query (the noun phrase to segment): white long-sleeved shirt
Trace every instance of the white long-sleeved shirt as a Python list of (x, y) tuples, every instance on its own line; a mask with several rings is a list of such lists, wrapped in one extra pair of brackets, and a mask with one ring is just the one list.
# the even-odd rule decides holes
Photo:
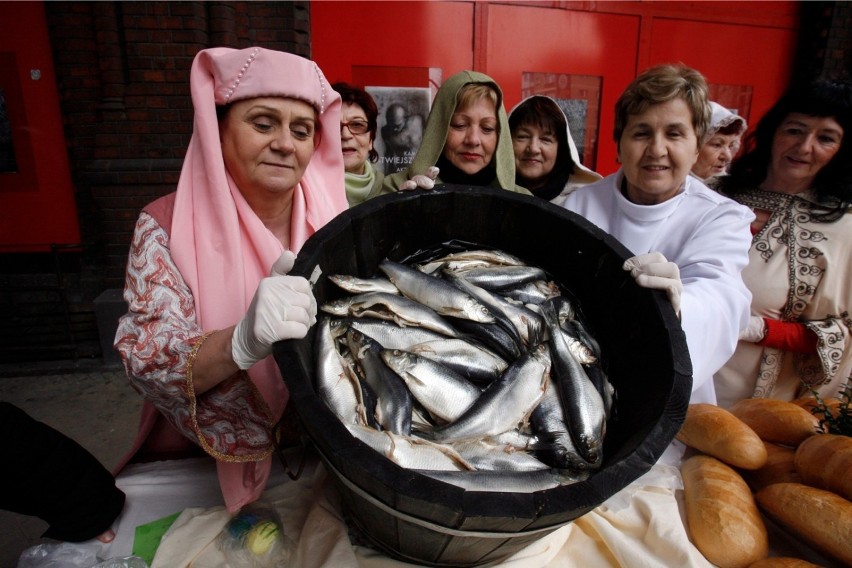
[(598, 182), (582, 187), (567, 196), (561, 206), (582, 216), (616, 238), (635, 255), (657, 251), (678, 266), (684, 290), (681, 301), (681, 325), (685, 334), (693, 368), (692, 402), (717, 403), (712, 376), (730, 358), (736, 347), (740, 330), (747, 325), (750, 313), (751, 294), (742, 279), (741, 272), (748, 262), (748, 253), (752, 237), (749, 225), (755, 217), (751, 210), (709, 189), (698, 179), (688, 175), (683, 189), (678, 195), (662, 203), (653, 205), (638, 205), (625, 198), (619, 190), (624, 173), (620, 170)]

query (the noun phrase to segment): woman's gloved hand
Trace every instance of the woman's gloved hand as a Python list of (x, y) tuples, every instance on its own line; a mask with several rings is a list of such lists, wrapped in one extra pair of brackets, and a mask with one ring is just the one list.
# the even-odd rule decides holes
[(273, 265), (270, 277), (264, 278), (259, 284), (247, 313), (234, 329), (232, 340), (232, 356), (235, 363), (244, 370), (271, 354), (273, 343), (280, 340), (305, 337), (310, 326), (316, 321), (317, 305), (308, 281), (302, 277), (286, 276), (294, 264), (296, 256), (292, 251), (285, 251)]
[(412, 178), (404, 182), (400, 185), (399, 189), (404, 191), (418, 189), (430, 190), (434, 187), (436, 179), (440, 170), (436, 166), (432, 166), (426, 169), (425, 174), (420, 174), (412, 176)]
[(766, 337), (767, 326), (763, 317), (751, 315), (747, 327), (740, 331), (739, 339), (745, 341), (755, 343), (762, 341)]
[(679, 270), (676, 264), (667, 260), (664, 255), (658, 252), (652, 252), (647, 254), (637, 255), (627, 260), (623, 265), (623, 269), (629, 271), (639, 286), (652, 289), (664, 290), (667, 294), (669, 300), (678, 316), (680, 315), (680, 308), (683, 285), (680, 279)]

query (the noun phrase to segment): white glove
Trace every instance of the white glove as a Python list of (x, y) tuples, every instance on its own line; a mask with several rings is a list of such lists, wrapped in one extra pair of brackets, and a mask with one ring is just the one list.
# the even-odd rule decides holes
[(296, 256), (292, 251), (285, 251), (273, 265), (270, 276), (261, 280), (246, 314), (235, 327), (232, 338), (232, 358), (241, 370), (248, 369), (255, 363), (271, 354), (273, 343), (279, 340), (305, 337), (310, 326), (316, 321), (317, 305), (308, 281), (302, 277), (286, 276), (294, 264)]
[(623, 269), (629, 271), (639, 286), (646, 288), (664, 290), (676, 313), (680, 316), (680, 307), (683, 285), (680, 279), (679, 270), (676, 264), (667, 260), (664, 255), (658, 252), (653, 252), (645, 254), (634, 256), (623, 263)]
[(750, 318), (746, 328), (740, 331), (739, 338), (741, 340), (749, 342), (756, 343), (764, 339), (766, 334), (766, 323), (763, 317), (757, 316), (750, 316)]
[(420, 174), (412, 176), (412, 178), (404, 182), (400, 185), (399, 189), (403, 191), (408, 190), (420, 189), (429, 190), (433, 188), (435, 184), (435, 180), (440, 172), (439, 168), (432, 166), (427, 169), (425, 174)]

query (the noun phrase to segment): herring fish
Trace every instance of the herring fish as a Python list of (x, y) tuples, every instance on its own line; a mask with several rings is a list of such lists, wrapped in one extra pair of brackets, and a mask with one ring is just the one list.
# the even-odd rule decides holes
[(392, 321), (403, 327), (422, 327), (449, 337), (459, 337), (459, 332), (433, 310), (420, 303), (403, 296), (381, 292), (369, 292), (324, 303), (320, 307), (322, 311), (338, 316), (369, 317)]
[(414, 398), (433, 416), (444, 422), (454, 421), (476, 402), (482, 391), (473, 383), (451, 369), (432, 360), (406, 351), (385, 349), (381, 351), (381, 356), (386, 365), (397, 373), (403, 380)]
[(527, 283), (546, 278), (546, 273), (541, 268), (530, 266), (494, 266), (488, 267), (473, 268), (457, 272), (470, 282), (488, 290), (496, 291), (516, 287)]
[(480, 345), (464, 339), (447, 339), (443, 340), (429, 341), (413, 345), (404, 350), (432, 360), (444, 365), (465, 377), (478, 382), (490, 382), (498, 377), (508, 366), (507, 362), (490, 350)]
[(484, 304), (500, 322), (504, 321), (512, 325), (522, 342), (527, 346), (536, 346), (544, 340), (546, 329), (543, 318), (536, 312), (522, 304), (517, 304), (506, 299), (502, 296), (469, 282), (465, 277), (449, 273), (445, 273), (450, 281), (472, 294)]
[(453, 320), (453, 325), (467, 336), (475, 340), (490, 349), (500, 357), (507, 361), (513, 361), (521, 356), (521, 346), (514, 336), (507, 331), (505, 326), (497, 323), (482, 323), (463, 319)]
[(546, 388), (551, 366), (550, 358), (545, 344), (541, 344), (511, 364), (501, 377), (486, 387), (476, 402), (454, 422), (434, 429), (429, 436), (436, 441), (445, 441), (496, 436), (513, 429), (521, 422), (525, 421), (540, 401)]
[(499, 444), (490, 439), (479, 439), (451, 444), (451, 447), (455, 450), (478, 471), (532, 471), (546, 469), (551, 467), (530, 454), (519, 450), (508, 444)]
[(560, 486), (573, 484), (589, 478), (588, 472), (571, 472), (549, 469), (527, 472), (481, 471), (456, 471), (416, 470), (420, 473), (440, 481), (454, 485), (470, 491), (489, 492), (532, 493)]
[(494, 316), (479, 301), (447, 282), (433, 276), (428, 275), (408, 266), (385, 259), (379, 263), (379, 267), (405, 296), (421, 303), (431, 308), (439, 314), (484, 323), (490, 323), (495, 321)]
[(551, 377), (546, 392), (542, 400), (530, 416), (530, 424), (538, 440), (536, 451), (542, 456), (542, 461), (550, 465), (561, 469), (582, 470), (594, 470), (600, 466), (600, 461), (596, 464), (589, 463), (579, 454), (571, 437), (566, 419), (566, 415), (554, 383)]
[(446, 268), (453, 271), (464, 270), (472, 268), (505, 265), (524, 265), (523, 261), (517, 257), (503, 251), (488, 249), (473, 249), (460, 251), (448, 254), (428, 262), (422, 263), (416, 266), (419, 271), (432, 274)]
[(336, 338), (332, 332), (328, 317), (321, 317), (316, 334), (316, 351), (318, 386), (319, 395), (340, 420), (345, 424), (355, 424), (366, 425), (368, 421), (365, 412), (365, 406), (361, 386), (355, 373), (345, 358), (341, 357), (335, 346)]
[(390, 281), (385, 278), (361, 278), (349, 275), (341, 274), (328, 275), (328, 278), (339, 287), (344, 290), (351, 293), (357, 294), (369, 292), (383, 292), (391, 294), (400, 294), (400, 292)]
[(483, 304), (495, 318), (497, 324), (502, 327), (517, 345), (521, 352), (525, 351), (526, 345), (518, 329), (504, 311), (503, 306), (492, 293), (468, 281), (464, 278), (450, 271), (444, 270), (442, 273), (449, 282), (461, 290), (469, 294)]
[(469, 471), (474, 469), (472, 465), (465, 461), (456, 451), (451, 448), (424, 440), (396, 434), (385, 431), (381, 432), (370, 428), (347, 424), (347, 428), (352, 435), (392, 461), (403, 467), (413, 469), (419, 469), (457, 471)]
[(386, 366), (380, 356), (381, 347), (378, 343), (355, 329), (351, 328), (347, 331), (346, 339), (350, 349), (362, 371), (364, 379), (375, 392), (377, 397), (376, 413), (378, 421), (384, 429), (396, 434), (409, 435), (411, 431), (412, 407), (411, 395), (401, 378)]
[(603, 399), (580, 364), (571, 352), (559, 325), (557, 309), (550, 300), (540, 305), (550, 333), (549, 345), (553, 363), (553, 376), (566, 417), (566, 422), (573, 441), (579, 453), (585, 461), (596, 466), (602, 461), (602, 445), (606, 427), (606, 414)]
[(560, 293), (558, 286), (551, 281), (541, 280), (537, 280), (520, 286), (500, 290), (499, 293), (505, 297), (522, 303), (528, 305), (537, 305), (547, 300), (558, 296)]
[(446, 336), (424, 328), (416, 327), (402, 327), (392, 322), (371, 318), (345, 318), (332, 322), (332, 326), (337, 325), (345, 325), (357, 330), (378, 342), (383, 348), (408, 350), (413, 345), (428, 342), (446, 340)]

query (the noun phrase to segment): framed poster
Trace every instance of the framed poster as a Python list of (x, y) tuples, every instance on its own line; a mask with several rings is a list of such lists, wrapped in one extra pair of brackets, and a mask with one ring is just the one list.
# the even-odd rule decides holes
[(545, 95), (554, 99), (566, 115), (571, 133), (578, 150), (583, 165), (594, 170), (596, 165), (602, 77), (598, 76), (542, 72), (522, 72), (522, 99), (534, 95)]
[(377, 165), (384, 174), (390, 174), (405, 169), (411, 164), (422, 140), (425, 123), (431, 107), (431, 88), (368, 86), (364, 88), (374, 99), (378, 109), (377, 132), (374, 148), (380, 156)]
[(751, 125), (752, 120), (750, 114), (752, 101), (753, 87), (749, 85), (728, 85), (708, 83), (710, 100), (715, 102), (730, 110), (745, 119)]

